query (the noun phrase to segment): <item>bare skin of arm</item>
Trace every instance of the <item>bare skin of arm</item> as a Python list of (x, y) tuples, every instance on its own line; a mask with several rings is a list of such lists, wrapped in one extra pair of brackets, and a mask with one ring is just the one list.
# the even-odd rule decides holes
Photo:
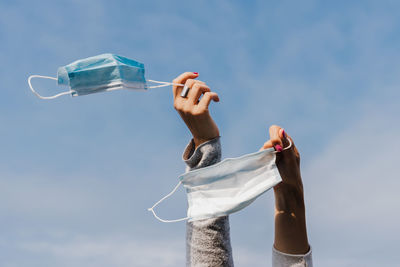
[[(209, 166), (219, 161), (221, 155), (219, 139), (219, 129), (210, 115), (208, 108), (211, 101), (219, 102), (218, 96), (215, 92), (211, 92), (210, 88), (203, 82), (194, 79), (198, 77), (197, 73), (186, 72), (174, 79), (174, 83), (183, 84), (190, 88), (187, 97), (181, 97), (183, 86), (173, 86), (174, 106), (186, 124), (193, 136), (193, 142), (189, 146), (197, 148), (202, 145), (199, 150), (195, 149), (192, 155), (201, 155), (201, 161), (194, 163), (186, 162), (188, 168), (201, 168)], [(186, 223), (186, 266), (224, 266), (229, 267), (233, 266), (233, 260), (230, 240), (229, 221), (229, 216), (221, 216), (221, 217), (189, 222)], [(186, 160), (190, 161), (190, 155)]]
[[(274, 247), (279, 251), (290, 254), (306, 254), (309, 250), (306, 227), (303, 188), (300, 171), (300, 157), (294, 143), (290, 149), (282, 151), (282, 146), (286, 148), (289, 144), (286, 138), (290, 138), (283, 129), (277, 126), (271, 126), (270, 131), (270, 140), (263, 145), (262, 149), (274, 147), (277, 151), (281, 151), (277, 156), (276, 162), (283, 181), (278, 185), (274, 187), (275, 201), (275, 236)], [(192, 134), (196, 148), (203, 143), (213, 139), (219, 136), (219, 131), (217, 126), (211, 116), (208, 108), (211, 101), (219, 102), (219, 97), (215, 92), (211, 92), (210, 88), (203, 82), (195, 79), (198, 77), (198, 73), (186, 72), (174, 79), (173, 83), (178, 84), (184, 84), (190, 88), (188, 95), (185, 98), (180, 96), (183, 86), (173, 86), (174, 107), (178, 112)]]
[[(282, 179), (281, 183), (274, 187), (275, 205), (275, 229), (274, 248), (281, 252), (291, 254), (306, 254), (310, 249), (307, 236), (304, 197), (300, 168), (300, 155), (293, 141), (281, 127), (274, 125), (269, 128), (270, 138), (261, 149), (265, 149), (273, 147), (278, 151), (276, 161)], [(290, 145), (288, 139), (292, 140), (292, 147), (287, 150), (281, 149)]]
[(178, 112), (192, 134), (196, 148), (203, 143), (213, 139), (219, 136), (219, 129), (211, 116), (208, 108), (211, 101), (220, 102), (217, 93), (211, 91), (209, 87), (204, 82), (197, 80), (198, 74), (193, 72), (185, 72), (172, 81), (176, 84), (184, 84), (190, 88), (187, 97), (182, 97), (180, 96), (183, 86), (173, 86), (174, 107)]

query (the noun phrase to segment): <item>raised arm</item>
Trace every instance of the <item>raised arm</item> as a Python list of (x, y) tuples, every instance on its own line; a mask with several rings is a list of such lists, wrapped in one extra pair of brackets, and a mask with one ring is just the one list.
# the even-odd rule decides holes
[[(274, 125), (269, 128), (270, 138), (263, 146), (262, 149), (274, 147), (277, 152), (276, 163), (283, 181), (274, 187), (275, 203), (275, 233), (273, 255), (273, 266), (312, 266), (311, 252), (307, 237), (306, 222), (303, 187), (300, 169), (300, 155), (290, 136), (288, 136), (282, 128)], [(283, 148), (288, 147), (289, 143), (288, 138), (292, 143), (291, 149), (283, 150)]]
[(175, 84), (185, 84), (189, 90), (186, 96), (181, 96), (183, 88), (182, 86), (173, 86), (174, 107), (178, 112), (192, 134), (194, 142), (196, 148), (203, 143), (213, 139), (219, 136), (219, 129), (210, 115), (208, 108), (211, 101), (219, 102), (219, 98), (217, 93), (211, 91), (209, 87), (204, 82), (197, 80), (198, 74), (193, 72), (186, 72), (177, 77), (173, 82)]
[[(212, 99), (216, 102), (220, 100), (216, 92), (211, 92), (210, 88), (203, 82), (195, 80), (199, 74), (191, 72), (185, 72), (173, 81), (176, 84), (185, 84), (189, 90), (186, 96), (181, 96), (183, 86), (173, 86), (174, 106), (192, 134), (193, 138), (184, 151), (183, 158), (187, 165), (187, 170), (197, 169), (215, 164), (221, 160), (221, 148), (219, 138), (219, 129), (210, 115), (208, 107)], [(186, 266), (233, 266), (232, 255), (229, 231), (229, 220), (228, 216), (223, 216), (217, 218), (187, 222), (186, 251)]]

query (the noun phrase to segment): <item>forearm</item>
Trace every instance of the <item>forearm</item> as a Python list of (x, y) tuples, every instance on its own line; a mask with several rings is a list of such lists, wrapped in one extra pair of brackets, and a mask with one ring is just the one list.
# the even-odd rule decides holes
[(224, 266), (228, 267), (233, 266), (232, 252), (231, 249), (230, 239), (229, 216), (223, 216), (223, 217), (187, 222), (187, 244), (186, 248), (187, 258), (187, 266)]
[[(187, 266), (233, 266), (232, 254), (230, 241), (229, 216), (223, 216), (223, 217), (187, 222), (186, 241), (186, 258)], [(221, 160), (221, 148), (219, 138), (215, 138), (202, 144), (196, 148), (193, 139), (187, 147), (183, 155), (183, 159), (187, 165), (187, 171), (213, 165)]]
[(310, 249), (308, 242), (306, 226), (305, 210), (303, 190), (302, 186), (293, 187), (280, 185), (274, 190), (275, 196), (275, 233), (274, 248), (281, 252), (291, 254), (306, 254)]

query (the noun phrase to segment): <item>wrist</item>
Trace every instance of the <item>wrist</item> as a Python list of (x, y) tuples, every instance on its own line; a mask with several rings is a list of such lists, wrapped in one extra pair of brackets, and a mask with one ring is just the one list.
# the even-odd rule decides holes
[(209, 140), (200, 138), (193, 137), (193, 139), (195, 147), (196, 148), (202, 144), (210, 140), (211, 140), (210, 138)]
[(200, 146), (202, 144), (212, 140), (220, 136), (218, 135), (217, 135), (213, 137), (197, 137), (193, 136), (193, 139), (195, 147), (196, 148)]
[(305, 208), (303, 188), (302, 185), (294, 186), (281, 183), (274, 187), (275, 207), (278, 212), (288, 212), (289, 214), (294, 212), (297, 213), (304, 213)]

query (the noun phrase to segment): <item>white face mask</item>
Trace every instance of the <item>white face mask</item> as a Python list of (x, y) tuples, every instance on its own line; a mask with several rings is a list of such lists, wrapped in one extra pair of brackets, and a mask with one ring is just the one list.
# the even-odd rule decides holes
[[(258, 152), (249, 154), (236, 158), (226, 159), (221, 162), (211, 166), (191, 171), (179, 177), (180, 181), (173, 191), (160, 200), (149, 209), (157, 219), (163, 222), (174, 222), (186, 220), (191, 221), (223, 216), (236, 212), (244, 208), (250, 204), (259, 196), (282, 181), (275, 162), (277, 152), (272, 148)], [(173, 194), (182, 183), (186, 190), (188, 199), (188, 206), (187, 217), (175, 220), (164, 220), (158, 217), (153, 209), (164, 200)], [(291, 144), (286, 149), (291, 148)]]

